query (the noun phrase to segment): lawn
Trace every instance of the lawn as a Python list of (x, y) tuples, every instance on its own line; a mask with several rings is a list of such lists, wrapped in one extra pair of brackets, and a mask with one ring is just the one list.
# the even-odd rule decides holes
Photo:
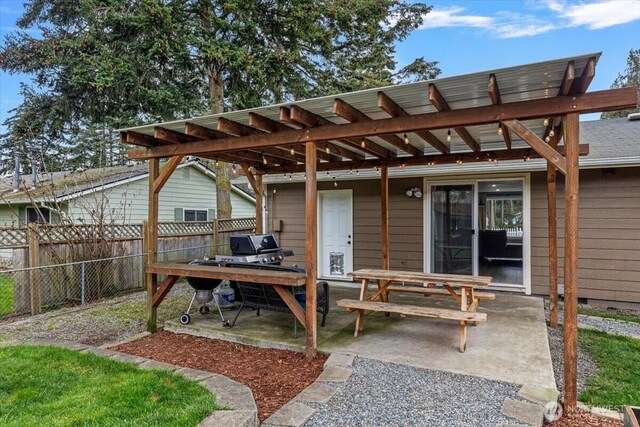
[(0, 316), (14, 312), (14, 291), (13, 280), (11, 276), (4, 274), (0, 274)]
[(584, 348), (589, 352), (597, 366), (597, 373), (588, 380), (586, 388), (580, 396), (580, 400), (592, 405), (603, 407), (630, 405), (640, 403), (640, 376), (637, 371), (640, 366), (640, 340), (591, 330), (579, 329), (579, 335), (580, 341)]
[(215, 397), (201, 386), (180, 376), (157, 370), (142, 370), (131, 364), (119, 362), (87, 353), (52, 347), (22, 345), (0, 348), (0, 403), (0, 425), (16, 427), (34, 425), (63, 426), (195, 426), (216, 408)]

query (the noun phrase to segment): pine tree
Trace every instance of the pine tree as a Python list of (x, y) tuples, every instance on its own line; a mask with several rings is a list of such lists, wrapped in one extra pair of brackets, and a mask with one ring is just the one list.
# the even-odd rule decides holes
[(619, 73), (610, 88), (619, 88), (632, 86), (636, 86), (638, 90), (638, 104), (635, 109), (606, 112), (601, 115), (602, 119), (625, 117), (629, 114), (640, 112), (640, 49), (631, 49), (628, 56), (626, 68), (623, 73)]

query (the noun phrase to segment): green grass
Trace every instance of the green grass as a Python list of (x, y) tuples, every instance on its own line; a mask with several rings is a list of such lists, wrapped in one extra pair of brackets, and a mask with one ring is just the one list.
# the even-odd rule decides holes
[(582, 307), (578, 307), (578, 313), (589, 316), (594, 316), (619, 320), (636, 323), (640, 323), (640, 317), (637, 317), (619, 314), (618, 313), (588, 308)]
[(603, 407), (630, 405), (640, 403), (640, 376), (637, 372), (640, 368), (640, 340), (591, 330), (579, 329), (579, 341), (590, 354), (597, 366), (597, 373), (588, 380), (586, 389), (580, 396), (580, 400), (588, 404)]
[(90, 354), (52, 347), (22, 345), (0, 349), (0, 425), (5, 426), (174, 426), (195, 426), (216, 408), (215, 397), (201, 386), (180, 376), (157, 370), (141, 370), (132, 364), (119, 362)]
[(4, 274), (0, 274), (0, 316), (6, 314), (12, 313), (14, 310), (14, 291), (13, 280), (11, 276)]

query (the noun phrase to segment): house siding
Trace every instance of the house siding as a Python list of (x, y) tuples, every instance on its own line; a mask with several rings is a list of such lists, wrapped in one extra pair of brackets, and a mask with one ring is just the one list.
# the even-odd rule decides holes
[[(69, 214), (76, 220), (81, 219), (90, 223), (92, 216), (89, 212), (101, 203), (106, 203), (104, 211), (107, 219), (125, 223), (138, 223), (147, 219), (148, 211), (147, 179), (145, 178), (113, 187), (109, 189), (72, 199), (69, 204)], [(160, 192), (159, 199), (159, 221), (175, 221), (175, 208), (190, 208), (207, 210), (216, 208), (216, 195), (215, 182), (195, 167), (188, 166), (176, 170)], [(255, 204), (232, 191), (231, 199), (233, 208), (232, 213), (233, 218), (255, 216)]]
[[(390, 179), (389, 192), (389, 216), (391, 268), (415, 271), (423, 271), (423, 200), (406, 197), (406, 189), (416, 186), (422, 186), (422, 178)], [(353, 239), (354, 269), (367, 268), (379, 268), (381, 264), (381, 250), (380, 182), (376, 180), (365, 180), (361, 181), (340, 181), (338, 189), (353, 189)], [(295, 256), (287, 261), (303, 265), (305, 260), (305, 221), (304, 208), (305, 204), (304, 183), (272, 185), (268, 185), (268, 212), (267, 229), (271, 230), (278, 221), (282, 221), (282, 230), (276, 233), (282, 246), (295, 252)], [(334, 190), (333, 182), (318, 182), (318, 190)], [(274, 195), (273, 186), (277, 190)]]
[[(579, 241), (578, 248), (579, 262), (578, 281), (580, 298), (640, 303), (640, 167), (629, 168), (580, 170), (579, 216)], [(531, 227), (532, 243), (531, 270), (532, 294), (548, 295), (548, 225), (546, 179), (546, 173), (532, 173), (531, 178)], [(557, 204), (558, 208), (558, 282), (563, 284), (564, 252), (564, 184), (562, 175), (558, 174)]]
[[(598, 300), (640, 303), (640, 167), (609, 169), (607, 174), (601, 169), (581, 170), (580, 175), (579, 250), (579, 297)], [(422, 178), (390, 178), (390, 246), (391, 268), (422, 271), (424, 264), (423, 199), (407, 198), (405, 191), (414, 186), (423, 187)], [(380, 224), (380, 185), (378, 180), (340, 181), (338, 189), (353, 189), (354, 269), (381, 267)], [(276, 232), (283, 247), (293, 249), (296, 255), (291, 261), (303, 265), (305, 260), (304, 183), (269, 185), (277, 188), (277, 192), (268, 191), (268, 212), (267, 229), (272, 229), (278, 220), (282, 220), (282, 231)], [(534, 171), (531, 176), (531, 289), (533, 294), (548, 295), (548, 259), (546, 173)], [(559, 283), (563, 283), (564, 207), (563, 177), (558, 174)], [(318, 190), (330, 190), (334, 188), (332, 182), (319, 182)]]

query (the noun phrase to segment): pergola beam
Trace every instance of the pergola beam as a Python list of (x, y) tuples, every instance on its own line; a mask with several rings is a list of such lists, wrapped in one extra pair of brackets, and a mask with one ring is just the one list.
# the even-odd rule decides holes
[(159, 193), (184, 158), (184, 155), (177, 155), (172, 157), (171, 157), (169, 161), (161, 168), (159, 172), (159, 176), (155, 179), (153, 187), (153, 193)]
[[(293, 121), (300, 123), (304, 126), (310, 128), (320, 126), (328, 126), (335, 125), (334, 123), (316, 114), (297, 106), (292, 106), (289, 110)], [(338, 141), (342, 143), (356, 149), (360, 152), (364, 152), (377, 157), (388, 158), (395, 156), (392, 152), (367, 139), (363, 138), (360, 142), (350, 139), (343, 139)], [(364, 159), (363, 154), (354, 153), (359, 158), (349, 157), (352, 160), (357, 160)]]
[(304, 129), (294, 129), (270, 134), (252, 135), (236, 138), (197, 141), (178, 145), (131, 149), (128, 156), (132, 159), (141, 159), (167, 157), (177, 154), (197, 155), (204, 153), (211, 153), (252, 149), (312, 141), (325, 141), (364, 137), (385, 134), (411, 132), (462, 126), (471, 126), (516, 119), (523, 120), (563, 115), (569, 113), (589, 113), (631, 108), (637, 104), (637, 91), (635, 86), (594, 92), (568, 97), (544, 98), (497, 105), (491, 105), (443, 112), (419, 114), (406, 117), (396, 117), (366, 122), (328, 125)]
[[(249, 126), (259, 129), (265, 132), (272, 133), (292, 129), (292, 128), (284, 124), (261, 115), (251, 112), (249, 115)], [(327, 152), (318, 149), (317, 155), (319, 159), (327, 161), (335, 161), (336, 159), (341, 160), (343, 157), (333, 151)], [(286, 148), (292, 149), (291, 155), (298, 154), (299, 156), (304, 157), (305, 148), (303, 144), (294, 144)]]
[[(489, 79), (487, 91), (492, 102), (492, 104), (497, 105), (502, 104), (501, 96), (497, 80), (495, 74), (491, 74)], [(499, 125), (507, 149), (512, 149), (512, 143), (509, 131), (509, 129), (504, 127), (501, 121)]]
[[(480, 163), (495, 160), (495, 161), (522, 160), (528, 157), (532, 159), (543, 157), (531, 148), (520, 148), (509, 150), (499, 150), (490, 152), (476, 153), (457, 153), (445, 155), (426, 155), (422, 156), (398, 158), (382, 162), (380, 159), (370, 159), (359, 161), (348, 161), (332, 163), (319, 163), (317, 167), (317, 171), (332, 171), (349, 170), (370, 169), (383, 166), (392, 167), (404, 167), (430, 165), (455, 164), (458, 160), (464, 163)], [(273, 167), (268, 169), (267, 173), (299, 173), (305, 171), (301, 164), (290, 168), (284, 167)], [(580, 144), (580, 156), (589, 154), (589, 148), (588, 144)], [(564, 155), (564, 146), (559, 146), (557, 151), (560, 155)]]
[[(429, 100), (439, 112), (443, 112), (452, 111), (448, 103), (434, 84), (429, 84)], [(453, 129), (469, 147), (472, 151), (477, 152), (481, 150), (480, 146), (477, 142), (466, 129), (464, 126), (454, 126)]]
[[(343, 99), (335, 98), (333, 105), (333, 112), (337, 115), (352, 123), (370, 122), (374, 120), (354, 107), (342, 100)], [(393, 134), (389, 134), (385, 135), (378, 135), (378, 137), (390, 144), (411, 155), (420, 155), (424, 153), (412, 145), (404, 143), (403, 139)]]
[(507, 127), (513, 131), (519, 137), (536, 151), (540, 155), (553, 164), (553, 166), (564, 174), (566, 174), (566, 161), (563, 155), (547, 144), (521, 122), (517, 120), (508, 120), (501, 122)]
[[(387, 95), (384, 92), (380, 91), (377, 99), (378, 103), (378, 107), (384, 111), (392, 117), (404, 117), (411, 115), (408, 113)], [(416, 135), (429, 144), (438, 151), (443, 154), (448, 154), (450, 151), (449, 147), (442, 142), (431, 132), (425, 130), (415, 132)]]

